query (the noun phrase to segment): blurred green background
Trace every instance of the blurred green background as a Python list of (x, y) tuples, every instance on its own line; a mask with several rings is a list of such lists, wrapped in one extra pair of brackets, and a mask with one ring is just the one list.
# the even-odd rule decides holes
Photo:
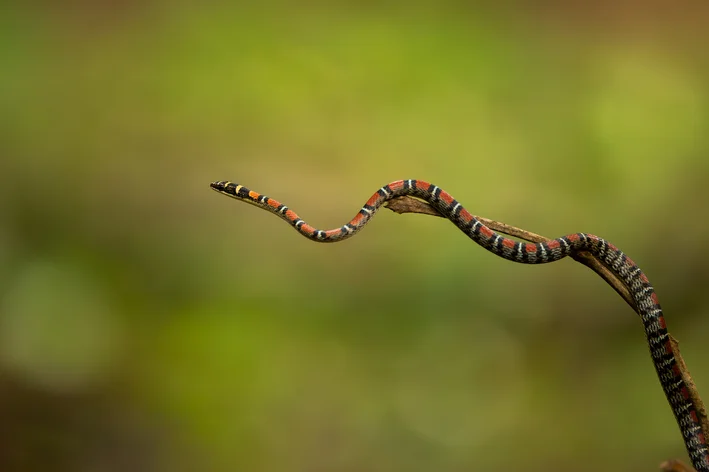
[(432, 181), (457, 197), (471, 212), (550, 236), (585, 230), (606, 237), (636, 259), (653, 282), (700, 391), (709, 392), (709, 304), (706, 300), (709, 220), (709, 56), (706, 46), (709, 10), (704, 3), (623, 2), (506, 2), (474, 6), (461, 2), (413, 4), (267, 2), (260, 4), (137, 2), (6, 3), (0, 11), (0, 471), (652, 471), (665, 459), (685, 456), (684, 445), (654, 373), (637, 315), (594, 273), (570, 261), (535, 267), (506, 262), (479, 248), (443, 219), (382, 211), (358, 237), (338, 245), (313, 245), (272, 215), (209, 191), (209, 181), (230, 179), (285, 202), (310, 223), (325, 230), (345, 223), (377, 188), (395, 179), (416, 178)]

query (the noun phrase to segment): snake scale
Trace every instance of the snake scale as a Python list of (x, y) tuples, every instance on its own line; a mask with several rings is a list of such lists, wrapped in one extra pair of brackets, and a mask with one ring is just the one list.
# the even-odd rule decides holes
[(692, 464), (698, 472), (709, 472), (709, 452), (706, 438), (699, 419), (699, 411), (680, 372), (675, 353), (670, 341), (662, 310), (655, 292), (648, 279), (638, 266), (618, 248), (603, 239), (591, 234), (577, 233), (538, 243), (523, 243), (501, 236), (486, 226), (449, 194), (435, 185), (419, 180), (398, 180), (384, 186), (371, 196), (351, 221), (336, 229), (322, 230), (310, 226), (288, 207), (277, 201), (229, 181), (211, 182), (210, 187), (220, 193), (257, 206), (275, 214), (287, 222), (308, 239), (319, 242), (338, 242), (353, 236), (363, 228), (384, 203), (393, 198), (403, 196), (417, 197), (427, 202), (476, 243), (496, 255), (515, 262), (533, 264), (547, 263), (557, 261), (576, 251), (588, 251), (601, 260), (630, 290), (643, 324), (650, 352), (658, 377), (678, 424)]

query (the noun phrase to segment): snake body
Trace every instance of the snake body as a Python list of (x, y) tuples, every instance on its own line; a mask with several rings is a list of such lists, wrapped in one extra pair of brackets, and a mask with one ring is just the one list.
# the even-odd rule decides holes
[(435, 185), (419, 180), (400, 180), (385, 185), (370, 197), (353, 219), (339, 228), (328, 230), (316, 229), (305, 222), (296, 213), (280, 202), (242, 186), (228, 181), (213, 182), (210, 186), (217, 192), (257, 206), (275, 214), (287, 222), (306, 238), (319, 242), (338, 242), (351, 237), (363, 228), (384, 203), (396, 197), (411, 196), (424, 200), (454, 224), (473, 241), (498, 256), (519, 263), (537, 264), (557, 261), (576, 251), (588, 251), (601, 260), (630, 290), (643, 324), (652, 360), (662, 387), (681, 431), (686, 448), (693, 465), (698, 472), (709, 472), (709, 452), (706, 438), (698, 416), (700, 411), (690, 395), (688, 387), (681, 375), (674, 349), (670, 341), (662, 310), (653, 287), (646, 276), (636, 264), (614, 245), (595, 235), (584, 233), (577, 233), (538, 243), (523, 243), (501, 236), (486, 226), (449, 194)]

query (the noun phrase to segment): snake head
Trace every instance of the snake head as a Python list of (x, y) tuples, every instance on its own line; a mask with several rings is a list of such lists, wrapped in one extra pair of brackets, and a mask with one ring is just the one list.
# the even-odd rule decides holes
[(218, 181), (210, 183), (210, 187), (215, 191), (234, 197), (238, 196), (238, 192), (243, 187), (229, 181)]
[(218, 192), (234, 198), (245, 200), (251, 200), (254, 199), (250, 197), (250, 190), (244, 186), (228, 181), (217, 181), (210, 184), (210, 188)]
[(225, 192), (227, 187), (230, 183), (229, 181), (218, 181), (210, 183), (210, 187), (214, 190), (220, 192)]

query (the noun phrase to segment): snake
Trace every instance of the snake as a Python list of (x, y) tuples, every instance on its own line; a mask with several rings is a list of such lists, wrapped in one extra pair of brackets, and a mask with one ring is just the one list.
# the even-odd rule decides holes
[(703, 411), (690, 394), (690, 388), (682, 377), (675, 350), (669, 336), (663, 312), (654, 289), (647, 277), (636, 263), (610, 242), (592, 234), (576, 233), (538, 243), (519, 242), (501, 235), (492, 230), (467, 210), (451, 195), (437, 186), (424, 181), (410, 179), (395, 181), (383, 186), (370, 197), (355, 216), (347, 223), (338, 228), (327, 230), (321, 230), (309, 225), (287, 206), (274, 199), (251, 190), (245, 186), (229, 181), (211, 182), (210, 187), (219, 193), (256, 206), (276, 215), (288, 223), (299, 233), (312, 241), (330, 243), (342, 241), (353, 236), (363, 228), (383, 205), (394, 198), (405, 196), (414, 197), (425, 201), (476, 243), (499, 257), (519, 263), (538, 264), (554, 262), (579, 251), (586, 251), (594, 255), (617, 277), (628, 287), (643, 324), (647, 343), (659, 381), (679, 427), (690, 459), (697, 472), (709, 472), (709, 448), (700, 418)]

